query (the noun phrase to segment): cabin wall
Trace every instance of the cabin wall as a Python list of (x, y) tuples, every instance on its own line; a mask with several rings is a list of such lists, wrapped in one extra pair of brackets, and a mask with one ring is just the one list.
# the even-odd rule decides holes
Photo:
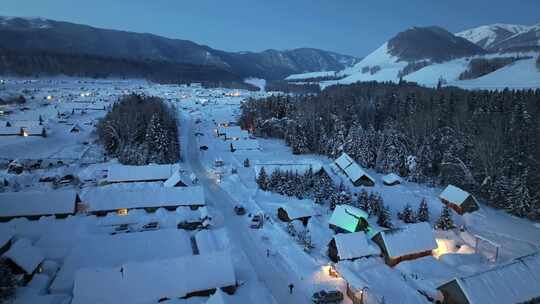
[(386, 264), (392, 267), (404, 261), (414, 260), (423, 257), (428, 256), (432, 254), (432, 253), (431, 249), (427, 251), (421, 252), (392, 258), (388, 257), (385, 253), (385, 260)]
[(334, 237), (332, 239), (328, 244), (328, 249), (327, 254), (328, 252), (328, 257), (335, 263), (339, 262), (339, 256)]
[(365, 176), (362, 176), (361, 178), (353, 182), (353, 185), (357, 187), (360, 186), (366, 186), (371, 187), (375, 185), (375, 183), (371, 180)]
[(282, 208), (278, 208), (277, 214), (279, 219), (284, 222), (289, 222), (291, 221), (286, 211)]

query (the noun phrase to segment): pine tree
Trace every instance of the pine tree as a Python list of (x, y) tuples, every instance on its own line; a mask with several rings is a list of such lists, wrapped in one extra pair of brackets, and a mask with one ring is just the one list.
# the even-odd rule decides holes
[(256, 181), (258, 185), (261, 190), (265, 191), (269, 190), (269, 183), (268, 176), (264, 167), (262, 167), (259, 172), (259, 174), (256, 180)]
[(527, 182), (527, 174), (526, 172), (520, 176), (513, 181), (512, 186), (512, 191), (509, 198), (510, 203), (507, 208), (509, 212), (515, 215), (522, 217), (527, 215), (531, 211), (532, 207), (532, 198), (528, 189)]
[(364, 189), (363, 188), (357, 200), (357, 207), (363, 210), (367, 213), (369, 214), (371, 213), (370, 210), (369, 197), (367, 191)]
[(10, 299), (14, 298), (15, 294), (16, 284), (16, 280), (15, 275), (11, 269), (8, 265), (7, 260), (3, 259), (0, 259), (0, 303), (10, 303)]
[(367, 214), (371, 215), (369, 216), (373, 215), (378, 216), (381, 210), (382, 200), (382, 199), (379, 194), (371, 192), (368, 198), (369, 207), (368, 210), (372, 212)]
[(388, 228), (392, 228), (393, 226), (391, 220), (391, 214), (388, 206), (383, 204), (382, 204), (378, 215), (377, 224), (382, 227)]
[(428, 206), (427, 202), (425, 198), (423, 198), (419, 206), (419, 208), (417, 214), (417, 218), (418, 222), (429, 222), (429, 213)]
[(408, 224), (417, 222), (416, 221), (416, 217), (412, 208), (410, 204), (407, 203), (404, 208), (402, 212), (398, 213), (398, 218), (402, 220), (404, 223), (408, 223)]
[(243, 166), (247, 168), (250, 167), (250, 162), (249, 158), (246, 158), (244, 161), (243, 165), (245, 165)]
[(454, 226), (451, 209), (447, 206), (445, 206), (442, 210), (441, 214), (438, 220), (437, 219), (436, 227), (437, 229), (446, 230), (450, 230), (450, 229), (454, 228)]
[(275, 192), (278, 192), (278, 190), (281, 186), (281, 172), (279, 169), (275, 169), (271, 174), (269, 183), (268, 184), (268, 190)]

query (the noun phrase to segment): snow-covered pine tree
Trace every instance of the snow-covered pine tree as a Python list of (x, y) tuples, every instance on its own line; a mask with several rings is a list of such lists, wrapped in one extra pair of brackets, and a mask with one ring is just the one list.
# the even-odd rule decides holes
[(392, 228), (393, 226), (391, 219), (391, 214), (388, 206), (384, 204), (381, 204), (381, 206), (380, 211), (378, 215), (377, 224), (382, 227), (388, 228)]
[(417, 214), (417, 221), (420, 222), (429, 222), (429, 211), (427, 202), (425, 198), (424, 197), (420, 203), (419, 208)]
[[(369, 216), (374, 215), (374, 216), (378, 216), (380, 212), (381, 208), (381, 203), (382, 199), (377, 193), (373, 192), (371, 192), (368, 198), (368, 202), (369, 206), (368, 211)], [(369, 212), (370, 210), (370, 214)]]
[(454, 228), (452, 213), (451, 209), (447, 206), (444, 206), (443, 208), (440, 216), (436, 223), (435, 227), (438, 229), (443, 230), (449, 230)]
[(509, 212), (515, 215), (522, 217), (527, 215), (531, 211), (532, 207), (532, 198), (527, 185), (527, 171), (517, 178), (513, 180), (512, 185), (512, 191), (508, 200), (510, 203), (507, 208)]
[(363, 210), (367, 213), (370, 214), (369, 196), (367, 191), (364, 189), (363, 188), (357, 199), (357, 203), (356, 207), (357, 207)]
[(7, 260), (2, 258), (0, 261), (0, 303), (10, 303), (10, 300), (14, 298), (15, 294), (16, 285), (17, 281), (16, 280), (15, 275), (9, 266)]
[(277, 192), (281, 185), (281, 172), (279, 169), (275, 169), (271, 174), (270, 176), (270, 180), (268, 184), (268, 190), (272, 191), (273, 192)]
[(403, 211), (399, 213), (398, 214), (398, 218), (402, 220), (403, 222), (408, 224), (415, 223), (416, 223), (416, 217), (412, 208), (410, 204), (407, 203), (404, 207)]
[(263, 165), (260, 170), (257, 178), (256, 181), (258, 185), (261, 190), (265, 191), (269, 190), (269, 183), (268, 176), (264, 167)]

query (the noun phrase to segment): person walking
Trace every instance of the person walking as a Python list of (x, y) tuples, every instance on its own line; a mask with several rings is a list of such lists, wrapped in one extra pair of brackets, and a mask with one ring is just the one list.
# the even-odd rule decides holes
[(268, 248), (266, 252), (267, 257), (269, 257), (270, 254), (270, 250)]
[(294, 293), (293, 292), (294, 285), (292, 283), (288, 285), (290, 294)]

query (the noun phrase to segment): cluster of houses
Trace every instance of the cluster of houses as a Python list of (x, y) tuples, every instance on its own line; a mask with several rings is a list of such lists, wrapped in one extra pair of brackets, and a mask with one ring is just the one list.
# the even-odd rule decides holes
[[(1, 229), (0, 234), (0, 254), (26, 289), (39, 285), (42, 291), (26, 302), (40, 303), (49, 299), (59, 300), (72, 298), (71, 303), (124, 303), (155, 302), (178, 298), (188, 298), (192, 296), (208, 296), (218, 289), (233, 294), (237, 285), (232, 260), (226, 246), (218, 240), (227, 238), (219, 237), (215, 230), (199, 230), (195, 232), (152, 224), (150, 229), (142, 229), (129, 233), (85, 234), (75, 241), (58, 239), (52, 235), (44, 236), (36, 241), (19, 235), (14, 229)], [(196, 212), (199, 216), (195, 221), (209, 221), (203, 189), (192, 182), (186, 172), (174, 165), (123, 166), (111, 165), (103, 185), (80, 192), (69, 190), (0, 193), (0, 221), (5, 222), (19, 218), (33, 221), (52, 216), (60, 223), (70, 216), (94, 215), (99, 217), (114, 213), (120, 216), (129, 215), (132, 210), (143, 210), (148, 213), (154, 213), (159, 209), (172, 210), (179, 214)], [(132, 187), (107, 185), (119, 183), (140, 183)], [(4, 227), (13, 227), (8, 223), (0, 223)], [(121, 224), (116, 230), (124, 231)]]
[(34, 136), (47, 137), (46, 125), (40, 120), (14, 120), (10, 121), (0, 121), (0, 136)]
[(215, 130), (216, 136), (223, 138), (223, 140), (229, 144), (229, 148), (231, 152), (240, 151), (251, 151), (260, 150), (259, 144), (257, 140), (247, 131), (241, 129), (238, 125), (233, 125), (229, 122), (216, 122), (217, 126)]

